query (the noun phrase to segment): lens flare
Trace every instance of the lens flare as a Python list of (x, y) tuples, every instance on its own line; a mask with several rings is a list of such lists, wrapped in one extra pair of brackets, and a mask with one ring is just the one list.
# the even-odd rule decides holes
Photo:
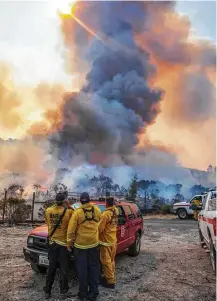
[(76, 1), (77, 0), (64, 0), (56, 2), (56, 5), (55, 3), (58, 12), (60, 12), (62, 14), (71, 14), (72, 12), (72, 8)]

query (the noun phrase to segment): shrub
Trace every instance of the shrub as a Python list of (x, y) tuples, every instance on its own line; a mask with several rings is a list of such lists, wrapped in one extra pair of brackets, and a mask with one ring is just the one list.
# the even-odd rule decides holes
[(165, 204), (161, 206), (161, 211), (163, 214), (167, 214), (171, 213), (172, 206), (169, 204)]

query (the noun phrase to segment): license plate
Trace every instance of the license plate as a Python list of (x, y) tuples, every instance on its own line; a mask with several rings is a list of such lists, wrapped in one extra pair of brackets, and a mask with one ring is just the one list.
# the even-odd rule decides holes
[(47, 265), (49, 265), (49, 261), (47, 256), (41, 255), (39, 255), (39, 265), (49, 266)]

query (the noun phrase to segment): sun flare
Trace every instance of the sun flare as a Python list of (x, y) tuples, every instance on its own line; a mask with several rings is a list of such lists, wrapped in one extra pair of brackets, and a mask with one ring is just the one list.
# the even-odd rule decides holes
[(71, 14), (72, 12), (72, 8), (76, 1), (77, 0), (63, 0), (61, 1), (55, 1), (56, 10), (62, 14)]

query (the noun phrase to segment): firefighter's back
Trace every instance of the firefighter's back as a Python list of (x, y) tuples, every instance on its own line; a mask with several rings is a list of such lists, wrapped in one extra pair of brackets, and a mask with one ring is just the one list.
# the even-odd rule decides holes
[[(71, 217), (73, 211), (69, 209), (67, 209), (64, 215), (60, 224), (53, 235), (51, 239), (51, 242), (55, 242), (61, 245), (66, 245), (67, 228), (68, 228), (69, 221)], [(48, 226), (48, 231), (49, 235), (50, 235), (52, 231), (60, 217), (63, 213), (64, 209), (64, 206), (62, 206), (54, 205), (54, 206), (47, 208), (45, 214), (46, 223)]]
[(80, 208), (75, 211), (75, 213), (77, 216), (77, 220), (78, 226), (77, 233), (75, 241), (75, 247), (82, 248), (88, 248), (97, 246), (99, 243), (98, 223), (99, 223), (101, 213), (100, 209), (96, 206), (95, 206), (90, 203), (84, 205)]

